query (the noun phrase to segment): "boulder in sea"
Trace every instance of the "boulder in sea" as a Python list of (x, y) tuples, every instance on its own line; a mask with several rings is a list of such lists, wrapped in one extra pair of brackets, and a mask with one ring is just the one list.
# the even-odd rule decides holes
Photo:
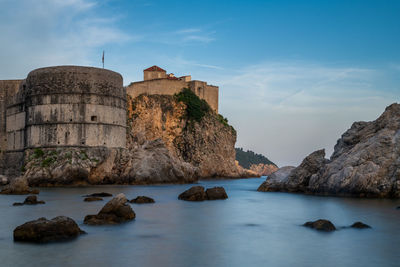
[(190, 201), (203, 201), (207, 199), (207, 197), (203, 186), (194, 186), (180, 194), (178, 198), (181, 200)]
[(78, 226), (75, 221), (68, 217), (63, 216), (59, 216), (49, 220), (45, 218), (40, 218), (36, 220), (28, 222), (15, 228), (13, 233), (14, 241), (32, 242), (41, 243), (55, 241), (61, 241), (70, 239), (75, 238), (84, 233)]
[(103, 192), (99, 193), (95, 193), (83, 196), (86, 197), (112, 197), (113, 195), (109, 193)]
[(131, 207), (127, 203), (128, 201), (126, 197), (122, 192), (108, 202), (100, 211), (97, 215), (87, 215), (84, 219), (84, 224), (94, 225), (117, 224), (129, 221), (135, 219), (135, 214)]
[(9, 184), (4, 187), (0, 193), (1, 194), (18, 195), (35, 194), (39, 194), (39, 190), (33, 189), (30, 188), (26, 179), (22, 177), (18, 177), (18, 178), (13, 179)]
[(154, 199), (146, 196), (139, 196), (134, 199), (130, 200), (130, 203), (142, 204), (149, 203), (155, 203)]
[(368, 225), (361, 222), (357, 222), (353, 223), (350, 227), (352, 228), (363, 229), (371, 228), (372, 227)]
[(261, 184), (257, 190), (257, 191), (264, 192), (284, 191), (282, 186), (292, 170), (296, 168), (292, 166), (286, 166), (280, 168), (275, 172), (269, 175), (266, 180)]
[(320, 231), (327, 231), (325, 232), (335, 231), (336, 229), (336, 228), (333, 224), (333, 223), (328, 220), (322, 219), (318, 219), (320, 220), (306, 222), (303, 226), (309, 227)]
[(23, 203), (14, 203), (13, 206), (31, 205), (41, 204), (45, 204), (45, 202), (43, 201), (39, 201), (37, 200), (37, 196), (28, 196)]
[(209, 188), (205, 191), (208, 200), (214, 200), (227, 199), (228, 197), (224, 188), (222, 187), (212, 187), (214, 188)]
[(103, 201), (101, 200), (104, 200), (100, 197), (87, 197), (83, 200), (86, 202)]

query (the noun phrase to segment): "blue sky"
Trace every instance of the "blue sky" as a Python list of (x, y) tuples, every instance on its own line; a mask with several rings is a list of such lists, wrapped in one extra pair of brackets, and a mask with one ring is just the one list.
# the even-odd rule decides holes
[(326, 148), (329, 157), (337, 140), (353, 121), (376, 119), (386, 106), (400, 99), (400, 1), (216, 1), (162, 1), (140, 0), (125, 1), (65, 0), (0, 0), (0, 79), (24, 78), (30, 70), (45, 66), (71, 64), (101, 67), (101, 52), (105, 50), (105, 67), (122, 73), (125, 84), (142, 79), (142, 69), (155, 64), (177, 75), (191, 74), (194, 79), (205, 80), (220, 87), (220, 111), (238, 131), (238, 145), (266, 155), (281, 166), (289, 164), (296, 165), (308, 154), (319, 148)]

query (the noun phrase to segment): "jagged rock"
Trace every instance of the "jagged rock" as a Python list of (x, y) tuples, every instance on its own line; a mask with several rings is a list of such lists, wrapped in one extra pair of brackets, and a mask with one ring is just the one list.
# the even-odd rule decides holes
[(9, 184), (4, 187), (0, 193), (1, 194), (19, 195), (32, 194), (39, 194), (39, 191), (35, 189), (31, 189), (29, 188), (27, 180), (22, 177), (17, 177), (12, 180)]
[(203, 186), (194, 186), (180, 194), (178, 198), (181, 200), (192, 201), (203, 201), (207, 199), (207, 197)]
[(212, 200), (227, 199), (228, 197), (228, 195), (226, 193), (224, 188), (222, 187), (214, 187), (206, 190), (206, 193), (205, 191), (208, 200)]
[(43, 201), (39, 201), (37, 200), (37, 196), (28, 196), (23, 203), (14, 203), (13, 206), (31, 205), (41, 204), (45, 204), (45, 202)]
[(7, 177), (3, 175), (0, 175), (0, 185), (7, 185), (9, 182)]
[(155, 203), (154, 199), (151, 198), (146, 196), (139, 196), (134, 199), (130, 200), (130, 203), (142, 204), (149, 203)]
[(83, 200), (86, 202), (87, 202), (102, 201), (103, 199), (99, 197), (87, 197)]
[(86, 195), (83, 197), (112, 197), (113, 195), (109, 193), (103, 192), (99, 193), (95, 193)]
[(30, 221), (24, 224), (19, 226), (15, 229), (13, 233), (14, 237), (14, 241), (35, 242), (39, 243), (55, 241), (60, 241), (75, 238), (81, 234), (86, 233), (78, 227), (75, 221), (68, 217), (63, 216), (59, 216), (49, 220), (45, 218), (39, 218), (38, 220)]
[(283, 186), (286, 182), (287, 178), (292, 170), (296, 168), (292, 166), (286, 166), (281, 168), (280, 168), (275, 172), (268, 176), (266, 180), (261, 184), (257, 190), (258, 191), (265, 192), (272, 191), (284, 191), (284, 187)]
[(361, 222), (357, 222), (353, 223), (350, 227), (352, 228), (363, 229), (371, 228), (370, 226)]
[(400, 104), (392, 104), (386, 108), (385, 112), (376, 120), (371, 122), (356, 122), (344, 133), (335, 146), (334, 152), (329, 161), (324, 162), (320, 161), (316, 161), (314, 166), (319, 168), (307, 168), (307, 171), (303, 173), (304, 168), (300, 166), (291, 172), (287, 178), (280, 181), (271, 182), (270, 187), (274, 188), (278, 188), (282, 191), (312, 193), (317, 194), (346, 196), (369, 197), (377, 197), (400, 198)]
[(123, 193), (120, 193), (106, 204), (100, 211), (97, 215), (87, 215), (84, 219), (84, 224), (94, 225), (113, 224), (117, 224), (132, 220), (135, 218), (135, 214), (131, 207), (127, 203), (128, 201), (126, 197)]
[(305, 223), (304, 226), (308, 227), (321, 231), (327, 231), (325, 232), (335, 231), (336, 229), (336, 227), (328, 220), (320, 219), (316, 221), (310, 221)]

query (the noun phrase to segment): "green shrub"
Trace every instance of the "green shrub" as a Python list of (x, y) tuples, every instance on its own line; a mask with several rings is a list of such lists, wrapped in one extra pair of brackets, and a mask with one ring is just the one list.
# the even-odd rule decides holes
[(33, 155), (35, 159), (42, 157), (44, 155), (44, 151), (43, 150), (39, 148), (35, 148), (34, 151)]
[(44, 159), (41, 164), (41, 167), (48, 167), (57, 160), (53, 157), (48, 157)]
[(210, 107), (206, 101), (201, 99), (193, 92), (189, 89), (188, 88), (184, 88), (180, 93), (175, 94), (175, 97), (177, 101), (185, 103), (187, 107), (186, 110), (187, 119), (190, 121), (190, 120), (194, 120), (200, 122), (203, 117), (211, 110)]

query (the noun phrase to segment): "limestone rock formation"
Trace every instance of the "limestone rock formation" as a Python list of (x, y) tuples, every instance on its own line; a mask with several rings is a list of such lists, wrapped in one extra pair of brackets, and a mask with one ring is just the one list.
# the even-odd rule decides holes
[(180, 200), (193, 201), (203, 201), (207, 199), (207, 195), (206, 194), (203, 186), (194, 186), (180, 194), (178, 197)]
[(149, 203), (155, 203), (154, 199), (146, 196), (139, 196), (134, 199), (130, 200), (130, 203), (142, 204)]
[(37, 200), (37, 196), (30, 196), (26, 197), (26, 198), (23, 203), (14, 203), (13, 206), (32, 205), (41, 204), (45, 204), (45, 202), (43, 201), (39, 201)]
[(78, 226), (75, 221), (68, 217), (63, 216), (59, 216), (49, 220), (45, 218), (40, 218), (36, 220), (28, 222), (15, 228), (13, 235), (14, 235), (14, 241), (18, 241), (31, 242), (41, 243), (55, 241), (61, 241), (70, 239), (75, 238), (84, 233)]
[(276, 165), (270, 164), (265, 164), (262, 163), (258, 164), (253, 164), (250, 166), (250, 170), (256, 173), (257, 173), (258, 176), (267, 176), (273, 173), (278, 170), (278, 167)]
[(205, 193), (206, 193), (207, 199), (208, 200), (214, 200), (227, 199), (228, 197), (224, 188), (222, 187), (214, 187), (212, 188), (208, 188)]
[(320, 219), (316, 221), (310, 221), (305, 223), (304, 226), (308, 227), (321, 231), (331, 232), (336, 230), (336, 227), (328, 220), (322, 219)]
[(292, 166), (286, 166), (281, 168), (280, 168), (275, 172), (268, 176), (267, 180), (262, 183), (257, 190), (262, 192), (273, 191), (285, 191), (283, 186), (287, 183), (287, 179), (292, 170), (296, 168)]
[(1, 194), (19, 195), (34, 194), (39, 194), (39, 190), (29, 188), (28, 183), (26, 179), (22, 177), (18, 177), (18, 178), (13, 179), (9, 184), (4, 187), (0, 193)]
[(87, 215), (84, 219), (84, 224), (94, 225), (113, 224), (117, 224), (132, 220), (135, 218), (135, 214), (131, 207), (127, 203), (128, 201), (125, 195), (121, 193), (108, 202), (100, 211), (97, 215)]
[(270, 191), (276, 188), (280, 191), (299, 192), (345, 196), (372, 197), (387, 197), (400, 198), (400, 104), (392, 104), (386, 108), (385, 112), (375, 121), (367, 122), (355, 122), (350, 129), (346, 131), (338, 141), (330, 160), (323, 160), (321, 151), (315, 152), (305, 159), (301, 165), (290, 172), (288, 176), (280, 180), (267, 180), (267, 190)]

